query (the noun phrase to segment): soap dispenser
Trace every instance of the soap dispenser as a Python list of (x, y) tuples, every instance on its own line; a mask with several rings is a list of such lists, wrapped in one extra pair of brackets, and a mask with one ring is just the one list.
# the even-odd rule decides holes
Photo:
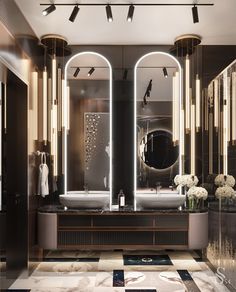
[(123, 209), (125, 206), (125, 196), (122, 189), (121, 189), (118, 195), (118, 201), (119, 209)]

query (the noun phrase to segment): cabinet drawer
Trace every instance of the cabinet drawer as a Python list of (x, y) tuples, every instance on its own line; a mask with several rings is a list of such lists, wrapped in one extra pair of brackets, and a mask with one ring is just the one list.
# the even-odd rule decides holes
[(163, 229), (188, 229), (188, 214), (186, 215), (161, 215), (156, 217), (155, 219), (155, 223), (156, 227)]
[(84, 226), (86, 227), (91, 226), (91, 216), (87, 216), (69, 215), (58, 215), (58, 227), (69, 227)]
[(158, 245), (169, 245), (167, 246), (176, 245), (188, 245), (188, 232), (186, 231), (157, 231), (159, 232), (155, 232), (155, 244)]
[(114, 232), (113, 231), (109, 232), (93, 232), (93, 244), (96, 245), (152, 245), (153, 243), (153, 233), (151, 232), (134, 232), (136, 231), (130, 232), (122, 231), (118, 231)]
[(152, 216), (128, 216), (124, 215), (122, 216), (94, 216), (93, 219), (93, 226), (96, 227), (144, 227), (142, 226), (148, 227), (152, 227), (154, 223), (154, 217)]

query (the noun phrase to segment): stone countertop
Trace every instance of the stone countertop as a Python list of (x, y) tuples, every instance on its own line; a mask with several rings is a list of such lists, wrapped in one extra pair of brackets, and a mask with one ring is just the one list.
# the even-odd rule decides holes
[(161, 214), (159, 213), (167, 214), (171, 214), (175, 213), (179, 214), (194, 213), (203, 213), (208, 212), (208, 209), (206, 208), (199, 210), (194, 210), (184, 209), (180, 210), (176, 209), (153, 209), (139, 210), (133, 211), (135, 210), (131, 207), (127, 206), (122, 210), (118, 210), (118, 209), (110, 211), (109, 209), (88, 209), (68, 208), (66, 211), (62, 205), (48, 205), (38, 208), (38, 212), (43, 213), (57, 213), (74, 214), (95, 215), (125, 215), (130, 214), (128, 215), (143, 214)]

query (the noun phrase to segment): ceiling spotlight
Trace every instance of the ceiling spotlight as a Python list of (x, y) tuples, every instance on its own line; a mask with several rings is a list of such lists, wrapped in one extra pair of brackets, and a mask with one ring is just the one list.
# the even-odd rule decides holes
[(69, 21), (74, 22), (80, 9), (79, 9), (78, 5), (76, 5), (73, 10), (69, 18)]
[(166, 67), (163, 67), (163, 74), (166, 79), (168, 77), (168, 73)]
[(123, 80), (127, 80), (128, 70), (129, 69), (125, 69), (123, 75)]
[(132, 22), (134, 11), (135, 8), (134, 5), (130, 5), (129, 8), (128, 12), (127, 19), (128, 22)]
[(80, 71), (80, 70), (79, 66), (78, 69), (77, 67), (73, 75), (75, 78), (77, 77)]
[(89, 71), (87, 75), (88, 75), (88, 77), (92, 75), (95, 70), (95, 68), (93, 66)]
[(147, 97), (150, 97), (150, 95), (152, 88), (152, 79), (150, 80), (145, 93), (143, 99), (143, 104), (146, 105), (147, 105)]
[(110, 5), (106, 5), (106, 13), (108, 22), (112, 22), (113, 20), (112, 12), (111, 7)]
[(198, 13), (198, 9), (196, 5), (195, 4), (192, 8), (192, 11), (193, 23), (198, 23), (199, 21)]
[(46, 16), (56, 10), (56, 6), (53, 4), (51, 5), (45, 9), (44, 9), (42, 13), (44, 17), (45, 16)]

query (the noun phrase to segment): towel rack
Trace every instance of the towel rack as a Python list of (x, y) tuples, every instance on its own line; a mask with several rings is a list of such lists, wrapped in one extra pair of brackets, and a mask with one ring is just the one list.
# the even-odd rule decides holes
[(40, 156), (42, 154), (46, 154), (44, 155), (49, 156), (51, 155), (47, 152), (42, 151), (42, 152), (38, 150), (35, 152), (34, 153), (35, 155)]

